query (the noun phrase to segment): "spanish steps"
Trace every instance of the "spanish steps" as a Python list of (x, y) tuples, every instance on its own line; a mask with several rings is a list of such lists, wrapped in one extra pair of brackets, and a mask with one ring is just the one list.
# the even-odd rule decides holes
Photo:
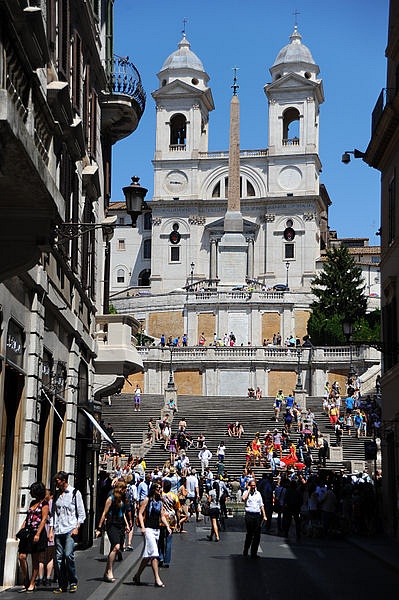
[[(245, 452), (248, 442), (252, 441), (255, 433), (282, 428), (282, 416), (279, 423), (275, 422), (273, 407), (274, 398), (265, 397), (260, 400), (236, 397), (177, 396), (178, 411), (173, 418), (172, 431), (176, 431), (180, 419), (185, 418), (188, 432), (195, 442), (187, 452), (191, 466), (200, 469), (196, 439), (201, 432), (205, 435), (206, 445), (213, 455), (209, 465), (215, 473), (217, 460), (217, 448), (222, 439), (226, 447), (225, 458), (225, 467), (229, 476), (240, 476), (245, 465)], [(146, 437), (150, 417), (154, 417), (154, 421), (159, 420), (164, 404), (163, 395), (142, 395), (140, 411), (134, 412), (134, 397), (131, 393), (112, 396), (111, 403), (103, 405), (103, 422), (111, 424), (114, 430), (114, 438), (121, 447), (121, 454), (126, 456), (130, 454), (144, 456), (148, 471), (157, 466), (161, 468), (169, 457), (169, 453), (163, 449), (163, 444), (156, 442), (151, 445), (143, 444)], [(343, 457), (342, 462), (327, 458), (327, 469), (353, 471), (354, 466), (360, 470), (365, 459), (365, 443), (373, 438), (363, 437), (356, 439), (353, 430), (351, 437), (345, 432), (342, 439)], [(318, 397), (308, 397), (305, 405), (313, 411), (320, 432), (324, 435), (329, 434), (331, 446), (335, 446), (335, 437), (327, 415), (322, 411), (322, 400)], [(227, 424), (240, 420), (245, 430), (241, 438), (227, 436)], [(313, 459), (313, 470), (317, 470), (318, 451), (315, 447), (312, 451)], [(298, 437), (294, 423), (290, 437), (296, 445)], [(258, 467), (254, 470), (265, 471), (265, 467)]]

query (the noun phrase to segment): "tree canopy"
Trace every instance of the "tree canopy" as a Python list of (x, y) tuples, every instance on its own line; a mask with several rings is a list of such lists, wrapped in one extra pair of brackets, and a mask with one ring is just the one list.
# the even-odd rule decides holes
[(363, 279), (361, 267), (357, 265), (346, 247), (342, 245), (327, 251), (327, 257), (322, 270), (312, 281), (311, 286), (315, 299), (312, 305), (312, 313), (308, 325), (308, 331), (314, 344), (342, 344), (345, 340), (342, 329), (342, 323), (347, 320), (353, 324), (353, 340), (360, 327), (364, 332), (368, 328), (366, 315), (367, 305), (367, 298), (365, 294), (366, 285)]

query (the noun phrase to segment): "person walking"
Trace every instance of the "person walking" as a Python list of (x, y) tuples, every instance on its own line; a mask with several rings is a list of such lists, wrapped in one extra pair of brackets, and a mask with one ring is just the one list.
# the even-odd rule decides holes
[(217, 454), (219, 463), (220, 462), (225, 462), (225, 449), (226, 451), (225, 445), (223, 441), (221, 441), (217, 449)]
[(283, 517), (282, 525), (284, 537), (288, 539), (290, 526), (293, 518), (294, 519), (296, 530), (296, 538), (298, 542), (301, 537), (301, 522), (300, 511), (302, 503), (302, 496), (300, 491), (298, 482), (294, 480), (291, 480), (288, 485), (284, 498)]
[(54, 496), (50, 521), (50, 527), (49, 540), (54, 539), (55, 545), (55, 559), (56, 571), (59, 587), (54, 590), (55, 595), (68, 590), (68, 582), (70, 592), (76, 592), (78, 583), (74, 553), (75, 539), (78, 535), (79, 529), (81, 525), (85, 520), (86, 514), (81, 492), (72, 486), (68, 484), (68, 474), (63, 471), (58, 471), (54, 477), (57, 489), (58, 490)]
[(213, 483), (212, 489), (208, 492), (209, 512), (209, 516), (211, 520), (211, 531), (207, 538), (209, 541), (213, 541), (213, 536), (215, 536), (215, 541), (218, 542), (220, 541), (218, 526), (218, 520), (220, 516), (220, 482), (216, 480)]
[(247, 490), (243, 493), (242, 500), (245, 504), (245, 515), (246, 535), (244, 544), (243, 555), (247, 556), (250, 549), (252, 559), (257, 558), (257, 553), (260, 541), (262, 521), (263, 522), (267, 521), (263, 502), (261, 494), (256, 488), (256, 484), (255, 480), (251, 479), (248, 486)]
[(326, 466), (326, 462), (328, 454), (329, 445), (327, 439), (325, 439), (322, 433), (320, 436), (318, 452), (318, 457), (319, 465), (325, 468)]
[[(18, 553), (20, 565), (24, 581), (24, 587), (18, 591), (25, 592), (33, 592), (35, 589), (35, 584), (39, 569), (39, 565), (40, 555), (46, 551), (48, 543), (47, 538), (46, 525), (49, 509), (48, 502), (46, 498), (46, 489), (43, 483), (39, 482), (35, 482), (30, 487), (30, 493), (33, 499), (30, 505), (25, 519), (21, 529), (17, 536), (20, 540), (18, 548)], [(30, 578), (27, 558), (27, 554), (31, 554), (32, 560), (32, 573)], [(23, 537), (20, 531), (26, 531), (27, 535)]]
[(169, 568), (171, 562), (172, 552), (172, 531), (180, 531), (180, 524), (179, 520), (180, 516), (180, 510), (181, 506), (177, 494), (171, 490), (172, 485), (170, 479), (164, 479), (162, 484), (163, 488), (161, 499), (166, 515), (170, 531), (168, 531), (161, 521), (160, 531), (160, 535), (158, 543), (159, 555), (159, 567)]
[(100, 536), (104, 524), (106, 524), (106, 530), (110, 543), (110, 551), (108, 555), (106, 567), (103, 578), (104, 582), (110, 583), (114, 583), (115, 579), (113, 575), (113, 564), (117, 555), (120, 551), (124, 544), (125, 532), (132, 528), (132, 517), (126, 494), (126, 483), (123, 481), (118, 481), (115, 485), (113, 490), (106, 501), (105, 507), (96, 530), (96, 537)]
[(204, 476), (205, 472), (205, 471), (209, 466), (209, 462), (212, 458), (212, 454), (205, 444), (204, 444), (202, 448), (198, 454), (198, 458), (200, 459), (201, 463), (201, 475)]
[(196, 469), (192, 468), (190, 474), (186, 478), (187, 498), (189, 506), (195, 511), (197, 523), (198, 522), (203, 520), (200, 516), (199, 501), (200, 500), (199, 483), (198, 479), (196, 475)]
[(154, 586), (160, 588), (166, 587), (159, 576), (158, 561), (159, 555), (158, 546), (158, 542), (160, 534), (160, 522), (162, 521), (169, 535), (171, 532), (164, 507), (161, 500), (161, 483), (153, 483), (150, 488), (148, 496), (141, 503), (138, 515), (138, 519), (142, 534), (145, 539), (145, 545), (140, 564), (136, 573), (133, 578), (134, 585), (141, 585), (140, 577), (146, 566), (150, 563), (154, 574)]
[(258, 489), (261, 494), (267, 519), (265, 527), (265, 531), (268, 533), (270, 532), (272, 520), (273, 510), (273, 502), (274, 494), (273, 475), (264, 473), (258, 485)]
[(278, 422), (280, 413), (285, 397), (281, 388), (276, 395), (274, 402), (273, 409), (274, 407), (275, 422)]
[(141, 389), (138, 383), (136, 386), (134, 393), (134, 410), (136, 411), (140, 411), (141, 397), (142, 390)]

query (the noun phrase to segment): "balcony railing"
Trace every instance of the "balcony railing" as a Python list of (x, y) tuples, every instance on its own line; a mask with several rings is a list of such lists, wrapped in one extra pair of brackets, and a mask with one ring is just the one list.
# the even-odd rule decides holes
[(146, 95), (142, 85), (141, 77), (137, 69), (133, 63), (129, 62), (128, 57), (115, 56), (107, 61), (108, 86), (106, 91), (112, 94), (123, 94), (134, 98), (139, 108), (140, 112), (139, 116), (141, 117), (145, 109)]
[(394, 88), (383, 88), (381, 91), (375, 106), (372, 112), (371, 135), (373, 135), (377, 127), (381, 117), (387, 105), (391, 103), (399, 91)]
[(295, 138), (283, 138), (282, 143), (283, 146), (297, 146), (301, 143), (300, 142), (299, 138), (293, 137)]

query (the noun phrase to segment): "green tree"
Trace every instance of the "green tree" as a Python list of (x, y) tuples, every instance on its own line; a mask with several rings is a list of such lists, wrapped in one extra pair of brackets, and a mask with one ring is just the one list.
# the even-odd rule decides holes
[(327, 259), (322, 270), (311, 283), (311, 289), (315, 299), (311, 307), (313, 311), (308, 323), (308, 332), (314, 344), (339, 344), (345, 341), (342, 329), (342, 324), (345, 320), (353, 323), (354, 339), (355, 333), (366, 318), (367, 300), (365, 293), (365, 283), (362, 277), (362, 270), (356, 263), (346, 247), (342, 245), (327, 251)]

